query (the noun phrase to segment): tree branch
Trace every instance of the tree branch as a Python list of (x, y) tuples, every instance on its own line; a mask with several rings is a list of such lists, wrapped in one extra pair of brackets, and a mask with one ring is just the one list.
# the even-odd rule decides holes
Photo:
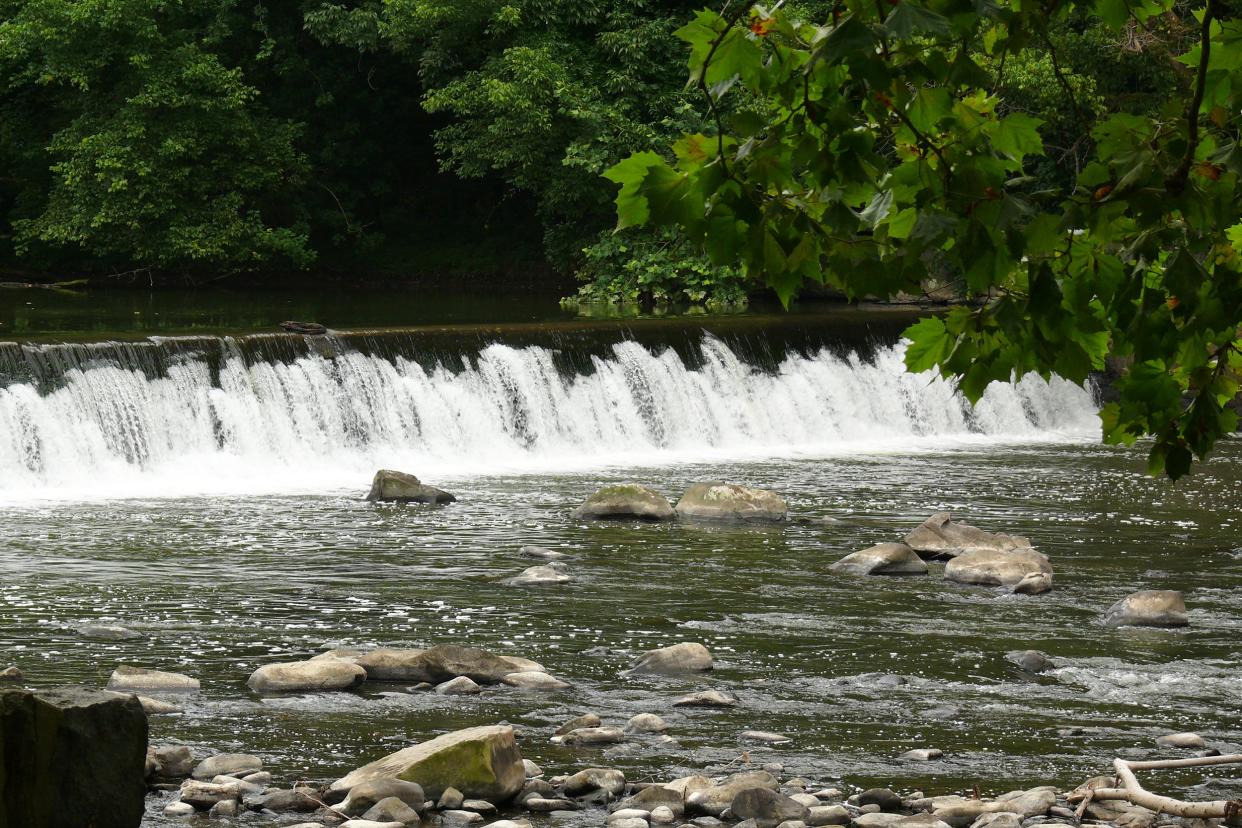
[(1200, 41), (1201, 51), (1194, 92), (1186, 110), (1187, 130), (1187, 145), (1181, 163), (1166, 180), (1166, 188), (1171, 194), (1178, 195), (1185, 189), (1200, 139), (1199, 128), (1199, 116), (1206, 90), (1206, 81), (1211, 51), (1211, 28), (1217, 9), (1217, 0), (1208, 0), (1204, 13), (1200, 31)]

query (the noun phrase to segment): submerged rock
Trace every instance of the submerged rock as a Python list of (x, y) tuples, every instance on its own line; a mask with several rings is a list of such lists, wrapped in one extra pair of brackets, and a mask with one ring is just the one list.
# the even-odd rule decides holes
[(1187, 626), (1189, 622), (1187, 611), (1182, 593), (1174, 590), (1144, 590), (1132, 594), (1114, 604), (1106, 613), (1104, 623), (1110, 626), (1140, 626), (1173, 627)]
[(675, 510), (677, 515), (683, 518), (705, 520), (776, 522), (785, 520), (788, 514), (788, 508), (784, 500), (776, 493), (766, 490), (719, 482), (692, 484), (676, 504)]
[(791, 738), (783, 734), (768, 731), (752, 730), (748, 730), (743, 732), (739, 738), (743, 741), (771, 744), (785, 744), (793, 742)]
[(511, 673), (534, 671), (544, 672), (542, 666), (528, 659), (509, 656), (500, 656), (483, 650), (455, 645), (438, 645), (427, 650), (384, 648), (375, 650), (358, 658), (356, 663), (366, 671), (368, 679), (375, 680), (440, 683), (464, 675), (479, 684), (495, 684)]
[(569, 688), (570, 684), (541, 671), (520, 671), (505, 675), (502, 679), (503, 684), (521, 689), (542, 690), (555, 690)]
[(457, 498), (453, 495), (440, 489), (423, 484), (416, 476), (398, 471), (383, 469), (376, 472), (366, 500), (374, 502), (422, 503), (439, 504), (455, 502)]
[(195, 765), (193, 754), (189, 747), (180, 745), (170, 745), (158, 746), (152, 745), (147, 748), (146, 774), (149, 779), (168, 781), (183, 779), (190, 776)]
[(924, 557), (955, 557), (965, 552), (979, 550), (1003, 552), (1031, 548), (1031, 543), (1027, 538), (1000, 533), (991, 533), (967, 524), (954, 522), (947, 511), (932, 515), (904, 538), (905, 543)]
[(527, 545), (520, 548), (519, 553), (526, 557), (538, 559), (553, 560), (557, 560), (566, 557), (565, 553), (547, 548), (538, 546)]
[(1015, 594), (1036, 595), (1045, 593), (1052, 590), (1052, 575), (1048, 573), (1031, 573), (1023, 577), (1021, 581), (1009, 587), (1010, 591)]
[(252, 673), (247, 682), (248, 686), (257, 692), (287, 692), (341, 690), (353, 689), (366, 680), (367, 676), (365, 669), (354, 663), (338, 660), (322, 659), (305, 661), (276, 663), (261, 666)]
[(737, 707), (739, 703), (737, 699), (731, 695), (721, 691), (713, 690), (697, 692), (683, 696), (673, 702), (673, 707), (705, 707), (728, 708)]
[(92, 625), (83, 625), (77, 629), (78, 633), (84, 637), (115, 641), (139, 639), (146, 637), (141, 633), (121, 626), (107, 625)]
[(563, 788), (566, 795), (573, 797), (581, 796), (601, 791), (612, 796), (618, 795), (625, 789), (626, 781), (625, 774), (618, 770), (609, 768), (588, 768), (573, 775), (566, 779)]
[(467, 796), (499, 803), (509, 800), (522, 789), (525, 782), (525, 771), (511, 726), (481, 726), (449, 733), (426, 742), (406, 748), (356, 770), (331, 785), (330, 791), (348, 791), (360, 784), (386, 778), (395, 778), (419, 784), (427, 797), (437, 799), (448, 787), (455, 787)]
[(633, 673), (653, 673), (674, 675), (684, 673), (705, 672), (713, 669), (713, 658), (705, 646), (700, 643), (684, 642), (678, 644), (649, 651), (643, 654), (629, 671)]
[(0, 671), (0, 683), (8, 682), (17, 683), (23, 682), (25, 678), (21, 670), (16, 666), (10, 666)]
[(587, 713), (569, 720), (559, 727), (554, 733), (554, 735), (564, 735), (576, 729), (598, 727), (602, 725), (602, 721), (599, 716), (593, 713)]
[(940, 749), (932, 748), (924, 748), (910, 750), (902, 754), (897, 758), (910, 761), (933, 761), (943, 758), (943, 753)]
[(200, 690), (200, 682), (196, 679), (181, 674), (125, 665), (121, 665), (116, 668), (111, 675), (107, 684), (107, 690), (128, 692), (147, 691), (172, 692), (192, 692)]
[(1023, 670), (1032, 673), (1042, 673), (1055, 668), (1055, 665), (1050, 657), (1043, 653), (1035, 650), (1027, 650), (1023, 651), (1012, 651), (1006, 654), (1005, 659)]
[(619, 484), (601, 488), (593, 494), (581, 505), (574, 510), (573, 517), (580, 519), (634, 519), (654, 521), (672, 520), (676, 514), (667, 499), (647, 487), (637, 484)]
[(1156, 744), (1162, 747), (1167, 747), (1187, 749), (1202, 749), (1206, 747), (1205, 740), (1199, 734), (1190, 732), (1184, 732), (1180, 733), (1167, 734), (1156, 738)]
[(962, 552), (946, 564), (944, 575), (946, 580), (967, 584), (1013, 587), (1031, 575), (1047, 575), (1050, 587), (1052, 568), (1046, 556), (1029, 547), (1004, 551), (977, 549)]
[(563, 735), (555, 738), (565, 745), (586, 745), (609, 744), (623, 742), (626, 737), (624, 731), (617, 727), (590, 727), (574, 729)]
[(142, 822), (146, 790), (147, 718), (136, 699), (79, 688), (62, 688), (36, 691), (11, 689), (0, 691), (0, 826), (92, 826), (96, 828), (133, 828)]
[(517, 586), (535, 586), (560, 584), (568, 582), (573, 579), (569, 575), (552, 566), (540, 565), (527, 568), (518, 575), (507, 580), (507, 584)]
[(857, 575), (924, 575), (928, 573), (927, 563), (907, 544), (887, 542), (848, 555), (831, 566), (829, 570)]

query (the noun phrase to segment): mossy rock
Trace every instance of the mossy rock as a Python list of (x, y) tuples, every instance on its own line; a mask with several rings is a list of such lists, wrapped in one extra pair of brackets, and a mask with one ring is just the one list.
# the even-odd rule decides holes
[(719, 482), (694, 483), (683, 495), (676, 505), (676, 514), (683, 518), (699, 520), (758, 522), (778, 522), (786, 519), (788, 512), (786, 502), (776, 493), (766, 490)]
[(332, 791), (347, 791), (360, 784), (378, 779), (393, 778), (416, 783), (422, 787), (427, 799), (438, 799), (448, 787), (456, 788), (467, 798), (483, 799), (496, 804), (509, 800), (521, 790), (525, 782), (525, 769), (511, 726), (483, 726), (453, 732), (404, 749), (358, 769), (331, 785)]
[(574, 511), (574, 517), (580, 519), (624, 519), (658, 521), (672, 520), (677, 516), (667, 499), (641, 484), (616, 484), (599, 489)]

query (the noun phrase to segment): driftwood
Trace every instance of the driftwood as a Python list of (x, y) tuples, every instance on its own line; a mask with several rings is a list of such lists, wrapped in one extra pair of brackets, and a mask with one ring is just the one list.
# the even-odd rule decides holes
[(1135, 775), (1135, 771), (1210, 766), (1226, 764), (1242, 764), (1242, 753), (1220, 756), (1170, 760), (1138, 761), (1132, 762), (1117, 758), (1114, 762), (1119, 787), (1093, 789), (1074, 796), (1083, 798), (1078, 810), (1080, 816), (1092, 800), (1121, 800), (1160, 813), (1189, 818), (1211, 819), (1224, 818), (1229, 825), (1242, 825), (1242, 800), (1221, 800), (1205, 802), (1188, 802), (1149, 792), (1143, 788)]

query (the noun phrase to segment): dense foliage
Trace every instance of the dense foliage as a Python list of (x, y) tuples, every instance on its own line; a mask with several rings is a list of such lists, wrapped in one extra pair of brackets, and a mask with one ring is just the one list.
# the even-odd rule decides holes
[[(914, 370), (937, 368), (976, 400), (990, 382), (1032, 372), (1083, 381), (1111, 355), (1131, 361), (1118, 385), (1120, 399), (1103, 410), (1105, 440), (1128, 443), (1153, 434), (1149, 468), (1176, 478), (1238, 424), (1227, 404), (1238, 394), (1238, 332), (1242, 319), (1242, 156), (1237, 145), (1242, 92), (1242, 28), (1236, 0), (1210, 0), (1191, 9), (1174, 9), (1168, 0), (1087, 0), (1079, 3), (953, 0), (843, 0), (822, 20), (803, 23), (784, 11), (742, 7), (726, 16), (704, 10), (678, 33), (690, 46), (690, 73), (716, 123), (710, 134), (689, 133), (674, 143), (673, 154), (637, 153), (612, 169), (621, 225), (677, 226), (719, 262), (741, 262), (788, 301), (804, 281), (826, 282), (853, 296), (916, 292), (927, 277), (947, 273), (960, 280), (962, 294), (978, 301), (912, 326), (906, 364)], [(1188, 68), (1185, 83), (1133, 110), (1104, 111), (1097, 86), (1070, 77), (1051, 29), (1069, 30), (1087, 15), (1115, 36), (1174, 43), (1189, 29), (1191, 46), (1177, 58)], [(1053, 81), (1066, 116), (1041, 118), (1009, 105), (997, 91), (1015, 85), (1031, 98)], [(1073, 158), (1072, 174), (1035, 174), (1041, 160)], [(1006, 79), (1007, 66), (1016, 57), (1026, 77)], [(1045, 134), (1069, 147), (1056, 159)], [(733, 96), (749, 104), (730, 114), (724, 104)]]

